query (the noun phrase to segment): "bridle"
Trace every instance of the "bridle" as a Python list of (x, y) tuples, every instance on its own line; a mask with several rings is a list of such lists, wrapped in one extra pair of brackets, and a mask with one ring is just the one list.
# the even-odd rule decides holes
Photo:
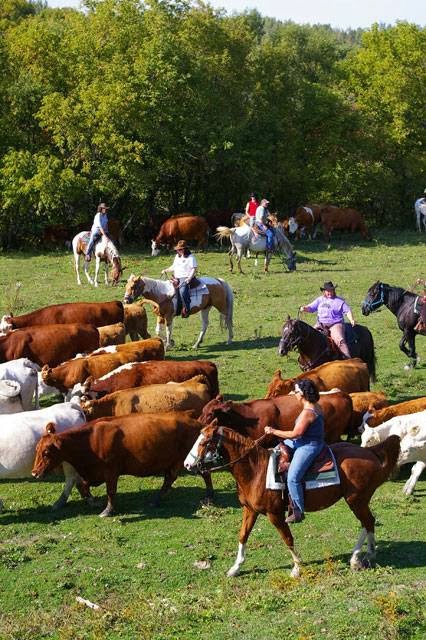
[(371, 313), (378, 309), (381, 305), (385, 304), (384, 293), (384, 287), (383, 283), (380, 283), (379, 288), (379, 297), (377, 297), (372, 301), (365, 299), (363, 303), (363, 306), (367, 309), (369, 313)]
[[(204, 442), (206, 449), (202, 459), (198, 456), (194, 458), (194, 462), (193, 466), (201, 473), (208, 471), (211, 472), (228, 468), (245, 458), (253, 449), (258, 447), (260, 442), (264, 440), (268, 434), (264, 434), (253, 442), (239, 457), (231, 461), (225, 462), (223, 456), (220, 451), (222, 447), (222, 443), (224, 438), (223, 433), (223, 427), (218, 427), (217, 432)], [(216, 443), (214, 450), (210, 450), (210, 445), (214, 444)], [(211, 463), (215, 466), (210, 467)], [(205, 466), (206, 462), (209, 466)]]

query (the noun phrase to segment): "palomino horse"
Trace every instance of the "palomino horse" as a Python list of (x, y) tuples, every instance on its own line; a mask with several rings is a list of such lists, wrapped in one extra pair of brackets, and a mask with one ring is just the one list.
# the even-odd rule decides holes
[[(262, 235), (256, 237), (251, 227), (244, 223), (237, 227), (230, 228), (223, 226), (218, 227), (215, 236), (219, 241), (226, 237), (230, 238), (231, 248), (229, 252), (230, 264), (230, 271), (233, 272), (233, 265), (232, 256), (236, 255), (238, 269), (240, 273), (243, 273), (241, 266), (241, 258), (246, 250), (256, 254), (262, 252), (265, 254), (264, 267), (264, 271), (268, 273), (269, 264), (271, 257), (271, 252), (266, 251), (266, 237)], [(274, 236), (275, 250), (281, 254), (286, 254), (288, 271), (294, 271), (296, 268), (296, 257), (292, 247), (289, 241), (280, 227), (274, 228)]]
[(417, 324), (419, 316), (415, 309), (416, 301), (419, 296), (402, 288), (393, 286), (377, 281), (368, 290), (366, 296), (361, 308), (363, 315), (367, 316), (371, 313), (377, 311), (383, 304), (396, 316), (399, 328), (404, 333), (399, 345), (400, 350), (410, 358), (410, 363), (405, 366), (407, 370), (416, 366), (418, 360), (415, 348), (415, 340), (417, 332), (415, 328)]
[[(267, 515), (290, 550), (294, 563), (291, 573), (292, 577), (299, 577), (301, 560), (295, 549), (292, 533), (285, 519), (285, 511), (288, 506), (287, 492), (266, 489), (266, 477), (269, 458), (269, 452), (258, 445), (260, 439), (255, 441), (245, 437), (226, 427), (218, 427), (214, 421), (202, 431), (184, 463), (187, 470), (203, 472), (229, 468), (236, 481), (239, 500), (243, 508), (243, 518), (239, 536), (239, 546), (236, 561), (226, 574), (230, 577), (238, 575), (245, 558), (246, 543), (259, 514)], [(385, 482), (397, 461), (400, 448), (399, 436), (391, 436), (382, 443), (367, 449), (345, 442), (333, 444), (330, 448), (336, 458), (341, 483), (308, 491), (305, 495), (305, 511), (310, 512), (330, 507), (343, 497), (351, 510), (362, 525), (362, 531), (352, 553), (350, 564), (352, 569), (362, 568), (361, 552), (363, 544), (367, 540), (366, 566), (372, 566), (375, 558), (375, 539), (374, 535), (375, 519), (369, 508), (369, 502), (376, 489)]]
[[(332, 340), (321, 331), (298, 319), (291, 319), (289, 315), (282, 328), (282, 333), (278, 349), (279, 355), (286, 356), (291, 350), (297, 350), (300, 356), (298, 362), (303, 372), (329, 361), (341, 359), (345, 357)], [(355, 325), (347, 339), (349, 350), (352, 358), (359, 358), (367, 364), (371, 381), (374, 382), (376, 378), (376, 364), (374, 342), (371, 333), (367, 327), (360, 325)], [(345, 324), (345, 329), (350, 326)]]
[(84, 231), (79, 233), (73, 238), (72, 245), (75, 263), (75, 267), (77, 278), (77, 284), (81, 285), (79, 270), (80, 256), (83, 256), (84, 266), (84, 271), (89, 283), (97, 288), (98, 284), (98, 278), (100, 263), (104, 261), (105, 267), (105, 284), (108, 284), (108, 268), (111, 264), (111, 277), (113, 286), (118, 284), (123, 269), (118, 251), (112, 241), (104, 236), (94, 245), (94, 253), (96, 260), (95, 275), (93, 280), (88, 271), (88, 262), (84, 260), (85, 250), (88, 244), (90, 236), (90, 232)]
[[(160, 318), (165, 320), (166, 326), (166, 349), (173, 345), (172, 337), (173, 321), (177, 311), (178, 299), (176, 290), (171, 281), (158, 280), (145, 277), (138, 277), (132, 274), (127, 281), (124, 298), (124, 303), (130, 303), (142, 295), (146, 298), (155, 302), (159, 305), (159, 311), (155, 334), (159, 335), (161, 328)], [(220, 278), (210, 278), (206, 277), (198, 279), (204, 287), (201, 292), (200, 301), (190, 308), (190, 315), (201, 312), (202, 320), (202, 328), (193, 348), (198, 348), (204, 338), (209, 322), (209, 312), (213, 305), (221, 315), (221, 326), (225, 325), (228, 330), (228, 345), (233, 341), (233, 292), (229, 284)]]

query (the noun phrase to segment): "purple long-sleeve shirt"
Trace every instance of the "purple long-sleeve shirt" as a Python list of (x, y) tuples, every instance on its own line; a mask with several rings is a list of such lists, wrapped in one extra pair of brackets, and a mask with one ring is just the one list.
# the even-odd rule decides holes
[(333, 298), (328, 298), (322, 295), (305, 307), (308, 312), (317, 312), (318, 316), (318, 321), (322, 324), (329, 325), (344, 321), (344, 315), (350, 311), (350, 308), (343, 298), (337, 296)]

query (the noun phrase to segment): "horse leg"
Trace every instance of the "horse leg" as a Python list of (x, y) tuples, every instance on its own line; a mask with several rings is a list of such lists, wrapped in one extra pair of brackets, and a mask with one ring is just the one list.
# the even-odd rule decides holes
[(88, 270), (89, 268), (89, 264), (85, 259), (83, 268), (89, 284), (93, 285), (94, 283), (94, 282), (91, 277)]
[(404, 486), (403, 491), (404, 495), (411, 495), (414, 489), (416, 483), (420, 476), (422, 472), (426, 467), (426, 463), (421, 461), (417, 461), (412, 468), (410, 477)]
[[(408, 370), (415, 367), (417, 363), (417, 355), (415, 349), (415, 333), (412, 329), (408, 329), (404, 331), (403, 336), (399, 344), (399, 348), (409, 357), (411, 361), (409, 365), (405, 365), (404, 369)], [(406, 344), (408, 343), (408, 349)]]
[(294, 564), (290, 575), (294, 578), (300, 577), (300, 570), (301, 560), (295, 550), (293, 537), (289, 527), (285, 520), (285, 516), (284, 512), (278, 514), (274, 513), (268, 512), (268, 517), (270, 521), (277, 529), (281, 537), (288, 547), (293, 559)]
[(166, 339), (165, 350), (166, 350), (174, 345), (174, 342), (172, 338), (173, 324), (173, 317), (166, 319)]
[[(362, 529), (357, 542), (352, 552), (350, 563), (351, 569), (356, 570), (364, 568), (365, 563), (369, 566), (373, 566), (375, 562), (376, 551), (375, 544), (374, 527), (375, 529), (375, 519), (370, 509), (368, 504), (361, 505), (357, 503), (352, 503), (348, 502), (348, 504), (354, 514), (361, 523)], [(363, 545), (367, 538), (367, 552), (364, 564), (361, 560), (360, 556)]]
[(232, 249), (228, 252), (229, 258), (229, 263), (230, 265), (229, 270), (232, 274), (233, 270), (233, 260), (232, 262), (233, 249), (231, 248)]
[(109, 282), (109, 269), (108, 264), (109, 263), (105, 262), (105, 273), (104, 271), (105, 285), (107, 286)]
[(201, 310), (202, 326), (200, 333), (197, 340), (196, 341), (192, 347), (192, 348), (197, 349), (201, 343), (202, 342), (209, 324), (209, 314), (211, 307), (207, 307), (207, 308)]
[(241, 267), (241, 263), (243, 251), (243, 249), (241, 245), (238, 249), (237, 247), (237, 258), (236, 256), (237, 261), (238, 271), (241, 275), (242, 274), (244, 273)]
[(97, 255), (96, 257), (95, 274), (94, 278), (94, 282), (93, 282), (95, 287), (98, 287), (98, 277), (100, 266), (100, 259)]
[(227, 575), (229, 577), (234, 577), (239, 575), (241, 567), (245, 560), (245, 554), (246, 544), (249, 536), (257, 519), (258, 514), (244, 505), (243, 512), (243, 518), (239, 535), (239, 543), (237, 556), (235, 562), (232, 567), (228, 570)]
[(76, 253), (74, 253), (75, 267), (77, 278), (77, 284), (80, 285), (81, 285), (80, 275), (79, 272), (80, 254)]

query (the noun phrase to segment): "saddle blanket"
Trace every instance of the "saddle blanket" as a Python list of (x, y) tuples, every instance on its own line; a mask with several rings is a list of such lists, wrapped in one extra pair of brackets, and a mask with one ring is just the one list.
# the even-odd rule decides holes
[[(337, 466), (334, 455), (329, 447), (326, 448), (329, 459), (332, 464), (331, 469), (328, 463), (325, 471), (318, 471), (317, 466), (317, 461), (315, 461), (306, 474), (304, 481), (306, 490), (315, 489), (340, 484), (340, 480)], [(278, 472), (278, 465), (280, 457), (280, 445), (271, 450), (268, 465), (266, 477), (266, 489), (277, 490), (285, 490), (287, 485), (286, 480), (286, 474), (282, 474)], [(323, 456), (322, 451), (318, 457)]]
[(198, 278), (199, 283), (195, 288), (190, 288), (190, 296), (191, 308), (201, 305), (203, 295), (208, 295), (209, 291), (206, 285), (209, 284), (218, 284), (218, 282), (215, 278), (207, 277)]

